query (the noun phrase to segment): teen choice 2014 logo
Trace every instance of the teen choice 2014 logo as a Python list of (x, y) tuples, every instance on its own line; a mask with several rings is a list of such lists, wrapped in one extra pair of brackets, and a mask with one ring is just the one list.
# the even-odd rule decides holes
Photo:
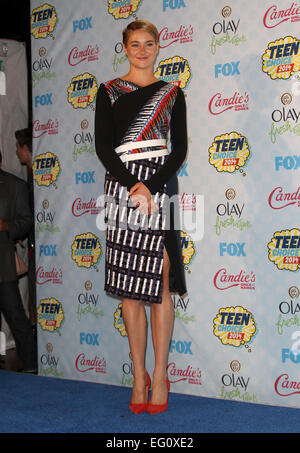
[(84, 109), (91, 105), (95, 101), (98, 89), (97, 81), (95, 76), (87, 72), (86, 73), (77, 75), (78, 76), (73, 77), (67, 91), (68, 95), (68, 102), (76, 109)]
[(46, 331), (53, 332), (58, 329), (59, 329), (64, 319), (64, 313), (61, 302), (60, 302), (55, 298), (48, 298), (40, 300), (39, 305), (37, 309), (37, 319), (42, 329)]
[(182, 257), (185, 270), (189, 271), (190, 273), (189, 267), (191, 264), (196, 253), (195, 245), (192, 239), (188, 234), (183, 231), (180, 231), (180, 235), (182, 252)]
[(219, 338), (223, 345), (228, 345), (236, 347), (242, 346), (250, 342), (257, 331), (256, 325), (252, 313), (241, 306), (231, 307), (221, 308), (213, 321), (213, 332), (215, 336)]
[(39, 185), (37, 186), (42, 186), (49, 187), (52, 183), (56, 187), (55, 183), (61, 172), (60, 164), (57, 156), (50, 152), (45, 153), (36, 156), (32, 167), (33, 177), (34, 181)]
[(31, 16), (31, 32), (35, 39), (46, 38), (50, 35), (54, 40), (53, 32), (56, 26), (57, 22), (57, 16), (55, 8), (51, 5), (46, 3), (45, 4), (34, 9), (33, 10)]
[(124, 19), (128, 18), (131, 14), (135, 13), (138, 9), (142, 0), (108, 0), (108, 12), (113, 15), (113, 16), (116, 20), (119, 19)]
[(219, 172), (234, 173), (241, 169), (246, 165), (251, 154), (247, 138), (237, 132), (229, 132), (215, 137), (213, 142), (209, 149), (209, 163)]
[(300, 231), (298, 228), (294, 228), (290, 230), (289, 229), (280, 231), (281, 232), (275, 232), (271, 240), (268, 244), (268, 254), (269, 260), (275, 264), (279, 270), (283, 270), (296, 271), (300, 269)]
[(269, 43), (268, 47), (262, 57), (262, 71), (269, 75), (271, 79), (288, 79), (296, 72), (300, 70), (300, 40), (291, 36), (287, 36)]
[(176, 56), (160, 61), (160, 62), (154, 74), (158, 78), (167, 82), (173, 83), (183, 89), (187, 88), (190, 81), (192, 75), (190, 66), (188, 61), (182, 57), (178, 56)]
[(76, 263), (78, 267), (83, 268), (89, 269), (95, 266), (99, 259), (102, 253), (101, 246), (99, 238), (89, 231), (88, 233), (76, 235), (75, 239), (71, 247), (72, 258)]
[(119, 304), (114, 314), (114, 326), (119, 332), (122, 337), (127, 337), (127, 333), (124, 322), (122, 316), (122, 303), (119, 303)]

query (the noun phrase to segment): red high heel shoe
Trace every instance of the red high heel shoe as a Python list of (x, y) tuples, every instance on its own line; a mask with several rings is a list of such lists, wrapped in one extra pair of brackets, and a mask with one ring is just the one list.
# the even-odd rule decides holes
[[(130, 402), (129, 407), (132, 412), (136, 414), (142, 413), (146, 411), (147, 407), (147, 402), (145, 403), (134, 403)], [(150, 388), (151, 382), (150, 377), (146, 369), (147, 385), (146, 383), (147, 392), (147, 396), (146, 400), (148, 401)]]
[[(147, 406), (147, 412), (150, 414), (155, 414), (163, 412), (167, 410), (168, 406), (168, 395), (165, 403), (160, 405), (148, 403)], [(167, 391), (169, 395), (170, 383), (167, 377), (166, 379)]]

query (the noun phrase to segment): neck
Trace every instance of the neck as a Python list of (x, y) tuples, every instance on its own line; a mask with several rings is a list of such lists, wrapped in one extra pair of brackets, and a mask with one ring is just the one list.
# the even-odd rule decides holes
[(155, 82), (159, 80), (158, 79), (154, 77), (153, 72), (153, 68), (152, 68), (145, 70), (140, 70), (133, 67), (131, 67), (128, 73), (123, 77), (122, 76), (123, 79), (131, 81), (141, 86), (145, 86)]

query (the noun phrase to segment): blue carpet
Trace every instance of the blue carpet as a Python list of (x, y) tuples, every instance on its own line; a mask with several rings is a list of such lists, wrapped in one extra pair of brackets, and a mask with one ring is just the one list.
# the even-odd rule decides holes
[(277, 407), (256, 404), (175, 394), (169, 394), (169, 408), (167, 412), (151, 416), (147, 413), (135, 415), (128, 408), (131, 392), (129, 388), (23, 374), (0, 370), (0, 433), (7, 433), (300, 433), (300, 409)]

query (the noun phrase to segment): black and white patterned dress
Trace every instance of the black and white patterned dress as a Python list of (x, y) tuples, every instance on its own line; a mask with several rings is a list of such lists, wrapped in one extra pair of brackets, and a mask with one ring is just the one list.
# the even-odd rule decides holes
[[(106, 170), (104, 189), (106, 197), (106, 220), (105, 289), (108, 293), (124, 298), (135, 299), (151, 303), (161, 303), (162, 293), (163, 250), (165, 245), (171, 262), (170, 277), (170, 291), (183, 295), (186, 290), (179, 231), (173, 228), (174, 208), (168, 208), (167, 197), (177, 193), (177, 180), (176, 173), (185, 159), (187, 150), (186, 115), (184, 95), (179, 87), (160, 80), (145, 87), (141, 87), (131, 82), (118, 78), (101, 85), (97, 94), (95, 124), (96, 151)], [(149, 188), (158, 209), (153, 215), (143, 215), (131, 202), (128, 196), (129, 189), (140, 180)], [(166, 139), (170, 128), (171, 152), (157, 140)]]

